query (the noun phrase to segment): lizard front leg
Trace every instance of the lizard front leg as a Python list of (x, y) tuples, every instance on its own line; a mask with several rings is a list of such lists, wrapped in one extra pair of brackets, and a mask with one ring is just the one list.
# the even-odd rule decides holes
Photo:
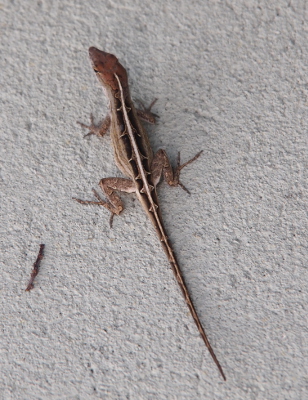
[(158, 118), (160, 117), (156, 114), (152, 113), (151, 109), (158, 99), (156, 97), (148, 107), (145, 107), (143, 103), (139, 100), (137, 100), (140, 105), (143, 108), (141, 109), (136, 109), (136, 110), (138, 117), (147, 122), (151, 124), (156, 124), (156, 118)]
[(114, 215), (119, 215), (123, 211), (124, 207), (123, 203), (121, 199), (114, 191), (120, 191), (130, 193), (136, 192), (136, 188), (135, 184), (132, 180), (123, 178), (104, 178), (98, 183), (101, 189), (109, 201), (104, 201), (99, 195), (95, 189), (92, 189), (94, 194), (98, 201), (90, 201), (78, 199), (73, 197), (73, 199), (77, 201), (82, 204), (91, 204), (100, 205), (106, 208), (111, 212), (110, 223), (110, 228), (112, 225)]
[[(76, 122), (84, 128), (89, 129), (89, 131), (84, 137), (90, 136), (91, 135), (95, 135), (99, 137), (103, 136), (107, 133), (109, 129), (111, 124), (111, 120), (110, 115), (107, 115), (99, 124), (95, 125), (93, 114), (90, 114), (90, 125), (87, 125), (78, 121)], [(154, 99), (149, 107), (145, 107), (141, 101), (139, 102), (143, 109), (136, 109), (138, 117), (151, 124), (156, 124), (156, 119), (159, 116), (151, 112), (151, 109), (158, 99)]]
[(162, 175), (163, 175), (165, 181), (171, 186), (179, 186), (183, 188), (186, 192), (190, 194), (189, 190), (180, 182), (179, 178), (181, 170), (188, 165), (197, 159), (201, 154), (204, 151), (202, 150), (198, 153), (191, 159), (185, 163), (181, 165), (180, 162), (180, 152), (178, 153), (177, 166), (174, 171), (171, 165), (165, 150), (160, 149), (154, 156), (151, 166), (151, 170), (153, 182), (155, 186), (159, 183)]
[(86, 125), (78, 121), (76, 122), (84, 128), (90, 129), (89, 130), (89, 131), (84, 137), (90, 136), (91, 135), (95, 135), (101, 137), (105, 135), (109, 129), (110, 128), (111, 120), (110, 116), (108, 115), (97, 125), (95, 125), (94, 120), (93, 114), (90, 114), (90, 121), (91, 121), (90, 125)]

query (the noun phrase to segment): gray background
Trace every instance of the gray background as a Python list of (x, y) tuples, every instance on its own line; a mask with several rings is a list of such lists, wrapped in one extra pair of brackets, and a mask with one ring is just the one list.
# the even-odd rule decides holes
[[(304, 1), (116, 1), (20, 1), (2, 1), (1, 10), (1, 222), (1, 399), (302, 399), (307, 398), (307, 261), (307, 178), (308, 14)], [(77, 204), (72, 198), (94, 199), (91, 190), (102, 177), (121, 176), (114, 164), (109, 137), (83, 139), (84, 130), (76, 124), (76, 119), (88, 123), (91, 110), (98, 121), (107, 111), (107, 102), (90, 66), (87, 50), (91, 45), (115, 54), (129, 71), (132, 96), (149, 104), (155, 96), (159, 99), (153, 110), (161, 116), (157, 126), (149, 126), (148, 131), (154, 150), (165, 148), (174, 164), (179, 149), (184, 161), (203, 148), (203, 156), (183, 172), (182, 180), (192, 192), (191, 197), (180, 189), (161, 184), (159, 192), (165, 224), (204, 327), (227, 376), (227, 383), (223, 382), (198, 333), (152, 227), (134, 195), (123, 195), (126, 208), (110, 231), (107, 211), (102, 208)], [(33, 292), (24, 291), (41, 242), (46, 244), (45, 256)]]

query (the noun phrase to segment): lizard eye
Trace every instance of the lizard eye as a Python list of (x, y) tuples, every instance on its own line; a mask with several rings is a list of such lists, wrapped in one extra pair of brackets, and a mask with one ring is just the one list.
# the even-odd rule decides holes
[(100, 72), (96, 69), (94, 69), (94, 72), (96, 73)]

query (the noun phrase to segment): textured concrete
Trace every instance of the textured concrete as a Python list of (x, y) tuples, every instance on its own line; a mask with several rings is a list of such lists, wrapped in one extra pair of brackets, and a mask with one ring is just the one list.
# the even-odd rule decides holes
[[(298, 400), (307, 398), (307, 239), (308, 15), (304, 1), (124, 1), (62, 1), (3, 1), (1, 7), (1, 181), (1, 310), (0, 399), (149, 399)], [(93, 199), (91, 190), (102, 177), (121, 176), (114, 164), (109, 137), (83, 139), (84, 132), (75, 120), (87, 122), (92, 110), (97, 121), (107, 112), (106, 100), (89, 64), (87, 50), (90, 45), (116, 54), (129, 71), (133, 97), (149, 103), (155, 97), (159, 98), (154, 110), (160, 117), (158, 125), (148, 129), (154, 149), (165, 148), (175, 164), (178, 149), (185, 161), (200, 149), (204, 150), (202, 157), (183, 172), (182, 181), (193, 193), (189, 196), (179, 188), (172, 189), (162, 182), (159, 192), (165, 223), (202, 322), (227, 376), (227, 383), (222, 381), (195, 327), (155, 234), (138, 202), (133, 196), (123, 195), (126, 207), (121, 217), (115, 218), (113, 230), (108, 229), (109, 216), (105, 209), (77, 204), (71, 197)], [(24, 292), (40, 243), (45, 243), (47, 250), (32, 292)]]

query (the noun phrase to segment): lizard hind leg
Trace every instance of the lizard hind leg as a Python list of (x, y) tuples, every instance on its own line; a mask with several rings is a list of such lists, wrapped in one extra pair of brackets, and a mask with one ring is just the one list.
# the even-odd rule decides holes
[(204, 151), (202, 150), (199, 152), (191, 159), (185, 163), (181, 165), (180, 160), (180, 152), (178, 153), (177, 166), (174, 171), (171, 165), (165, 150), (160, 149), (155, 155), (153, 159), (151, 167), (152, 177), (155, 187), (159, 182), (162, 174), (165, 181), (171, 186), (179, 186), (188, 193), (190, 194), (189, 190), (180, 182), (179, 178), (181, 170), (188, 165), (197, 159), (201, 154)]
[(180, 152), (178, 152), (177, 167), (174, 174), (174, 182), (178, 185), (189, 194), (190, 194), (190, 191), (180, 182), (179, 177), (181, 170), (185, 167), (193, 162), (202, 154), (203, 150), (202, 150), (195, 155), (195, 156), (185, 163), (181, 165), (180, 158)]
[(89, 204), (100, 205), (108, 209), (111, 213), (110, 224), (110, 228), (112, 225), (114, 215), (119, 215), (123, 211), (124, 207), (123, 203), (121, 199), (114, 191), (120, 191), (130, 193), (136, 192), (136, 187), (133, 181), (129, 179), (121, 178), (104, 178), (98, 183), (101, 189), (107, 198), (108, 201), (104, 201), (100, 196), (95, 189), (92, 189), (95, 197), (99, 200), (97, 201), (87, 201), (75, 198), (73, 199), (82, 204)]

